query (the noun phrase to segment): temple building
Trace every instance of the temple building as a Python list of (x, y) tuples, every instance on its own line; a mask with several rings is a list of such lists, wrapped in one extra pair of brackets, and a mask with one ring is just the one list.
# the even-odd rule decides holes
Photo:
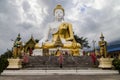
[(31, 34), (31, 38), (25, 43), (24, 48), (24, 52), (29, 54), (30, 56), (32, 54), (35, 47), (36, 42)]
[(112, 56), (111, 57), (115, 58), (116, 57), (120, 59), (120, 44), (113, 44), (115, 45), (110, 45), (107, 47), (108, 51), (108, 54)]

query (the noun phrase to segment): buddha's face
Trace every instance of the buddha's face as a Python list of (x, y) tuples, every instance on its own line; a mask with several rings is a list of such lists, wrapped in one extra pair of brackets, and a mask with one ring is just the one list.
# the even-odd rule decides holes
[(64, 16), (64, 14), (62, 10), (61, 9), (57, 9), (56, 11), (55, 9), (55, 17), (58, 19), (62, 19)]

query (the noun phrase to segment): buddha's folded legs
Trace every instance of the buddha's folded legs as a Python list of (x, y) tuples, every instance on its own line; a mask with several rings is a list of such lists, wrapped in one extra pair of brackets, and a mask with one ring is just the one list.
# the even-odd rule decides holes
[[(66, 48), (74, 48), (74, 45), (71, 43), (65, 43), (63, 47)], [(80, 44), (78, 43), (76, 43), (75, 47), (78, 48), (80, 48)]]
[(64, 43), (63, 46), (63, 48), (72, 48), (72, 43)]
[[(43, 45), (43, 47), (48, 48), (54, 48), (55, 43), (53, 42), (45, 42)], [(69, 48), (69, 49), (73, 48), (73, 46), (72, 42), (67, 42), (69, 43), (64, 43), (63, 46), (63, 48)], [(76, 43), (76, 48), (80, 48), (80, 44), (78, 43)]]
[(43, 45), (43, 47), (48, 48), (53, 48), (54, 46), (54, 42), (45, 42)]

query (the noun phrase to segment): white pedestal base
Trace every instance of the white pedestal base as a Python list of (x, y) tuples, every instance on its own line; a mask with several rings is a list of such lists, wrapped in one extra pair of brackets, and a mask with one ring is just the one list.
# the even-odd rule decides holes
[(112, 68), (114, 66), (112, 64), (113, 58), (101, 58), (97, 61), (99, 61), (99, 66), (97, 67), (102, 68)]
[(43, 52), (42, 49), (35, 49), (34, 51), (33, 49), (33, 53), (32, 56), (43, 56)]
[(22, 60), (18, 58), (19, 59), (8, 59), (9, 64), (7, 68), (8, 69), (18, 69), (22, 68)]
[[(51, 48), (53, 49), (49, 49), (49, 55), (56, 55), (57, 56), (56, 52), (57, 52), (58, 49), (56, 48)], [(64, 53), (68, 52), (66, 53), (70, 54), (70, 49), (65, 49), (61, 48), (60, 51), (62, 51), (62, 54), (66, 54)]]

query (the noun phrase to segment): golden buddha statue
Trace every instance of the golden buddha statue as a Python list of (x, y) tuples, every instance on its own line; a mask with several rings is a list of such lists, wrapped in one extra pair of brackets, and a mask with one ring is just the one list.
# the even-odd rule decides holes
[[(61, 43), (64, 45), (60, 47), (64, 48), (69, 49), (73, 50), (71, 49), (75, 49), (79, 50), (81, 46), (80, 44), (75, 41), (72, 27), (72, 24), (69, 23), (64, 21), (64, 14), (65, 16), (64, 10), (61, 5), (57, 5), (55, 9), (54, 10), (55, 21), (49, 24), (48, 23), (48, 28), (47, 33), (44, 38), (44, 41), (42, 43), (41, 48), (46, 48), (51, 49), (49, 48), (53, 48), (57, 47), (54, 45), (57, 43), (55, 43), (58, 39), (59, 37), (61, 41)], [(35, 45), (38, 46), (38, 45), (39, 44)], [(78, 52), (77, 55), (79, 55)]]
[(104, 37), (102, 33), (101, 34), (101, 38), (100, 36), (101, 41), (99, 41), (100, 51), (100, 55), (104, 57), (107, 57), (107, 43), (108, 42), (104, 41)]
[(21, 40), (20, 42), (21, 38), (19, 33), (18, 36), (15, 41), (14, 43), (13, 50), (13, 57), (15, 58), (20, 57), (23, 46), (22, 47), (22, 43)]
[[(58, 35), (59, 35), (61, 40), (63, 44), (63, 48), (72, 48), (73, 44), (72, 46), (72, 43), (74, 39), (75, 41), (73, 33), (72, 24), (62, 21), (64, 20), (64, 14), (65, 16), (64, 10), (61, 5), (57, 5), (55, 9), (54, 8), (55, 22), (50, 24), (49, 27), (48, 34), (47, 38), (48, 37), (50, 37), (48, 36), (52, 35), (52, 42), (50, 42), (49, 41), (48, 38), (47, 39), (46, 41), (48, 41), (48, 42), (46, 42), (44, 43), (44, 47), (51, 48), (49, 47), (54, 47), (54, 44), (57, 39)], [(77, 47), (79, 47), (80, 49), (80, 44), (78, 43), (77, 42)]]

